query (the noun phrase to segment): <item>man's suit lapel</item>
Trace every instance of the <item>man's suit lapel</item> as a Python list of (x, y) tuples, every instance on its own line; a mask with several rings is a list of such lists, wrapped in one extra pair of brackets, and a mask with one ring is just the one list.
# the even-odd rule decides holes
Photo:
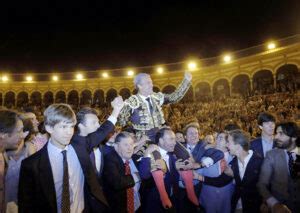
[(100, 145), (99, 148), (101, 155), (101, 161), (100, 170), (99, 174), (101, 175), (103, 171), (104, 165), (104, 146), (102, 145)]
[(260, 171), (259, 169), (258, 171), (258, 166), (256, 165), (260, 162), (256, 161), (258, 160), (256, 156), (256, 154), (254, 151), (253, 154), (250, 159), (247, 165), (244, 176), (242, 180), (243, 181), (244, 181), (249, 177), (254, 176), (258, 176)]
[(120, 172), (119, 170), (120, 174), (124, 175), (125, 173), (125, 165), (122, 159), (119, 155), (114, 149), (111, 153), (111, 154), (113, 157), (114, 159), (115, 157), (116, 161), (117, 159), (120, 166)]
[(281, 174), (282, 172), (282, 181), (284, 181), (283, 179), (286, 179), (286, 182), (288, 182), (288, 179), (289, 175), (286, 175), (286, 178), (284, 174), (289, 174), (289, 170), (287, 161), (286, 156), (286, 154), (284, 150), (282, 150), (279, 155), (276, 159), (276, 162), (278, 166), (280, 171), (282, 171)]
[(91, 194), (108, 207), (108, 203), (105, 197), (104, 196), (102, 189), (97, 179), (96, 173), (94, 171), (91, 164), (89, 156), (86, 150), (86, 146), (82, 145), (79, 143), (71, 143), (71, 145), (74, 149), (79, 160), (85, 179), (85, 180), (89, 187)]
[(90, 162), (89, 155), (83, 153), (86, 153), (86, 147), (81, 145), (80, 143), (71, 143), (71, 145), (74, 149), (79, 160), (82, 170), (87, 181), (89, 181), (88, 179), (89, 175), (88, 168), (93, 169), (89, 167), (93, 165), (91, 165), (87, 164)]
[(175, 158), (173, 154), (174, 153), (170, 154), (172, 153), (168, 153), (169, 155), (169, 162), (170, 172), (169, 170), (170, 174), (170, 179), (172, 184), (173, 190), (177, 190), (178, 182), (178, 178), (176, 170), (175, 165), (174, 163), (176, 159)]
[(48, 153), (48, 151), (47, 147), (48, 143), (42, 148), (41, 152), (41, 156), (40, 158), (39, 169), (40, 173), (39, 174), (42, 188), (46, 197), (47, 197), (49, 202), (53, 208), (53, 209), (57, 209), (56, 196), (55, 186), (53, 176), (52, 170)]
[(261, 136), (260, 141), (258, 144), (258, 151), (259, 149), (258, 153), (262, 156), (260, 157), (264, 157), (263, 144), (262, 138)]
[(237, 183), (238, 181), (240, 184), (241, 180), (239, 172), (238, 161), (236, 156), (232, 161), (232, 169)]

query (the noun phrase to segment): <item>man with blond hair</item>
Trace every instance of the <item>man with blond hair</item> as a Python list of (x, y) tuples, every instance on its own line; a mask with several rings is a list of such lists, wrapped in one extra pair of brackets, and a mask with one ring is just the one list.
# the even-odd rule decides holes
[[(47, 144), (39, 151), (22, 162), (20, 175), (19, 192), (19, 212), (75, 212), (103, 212), (107, 211), (108, 205), (107, 201), (99, 184), (87, 153), (87, 149), (83, 144), (77, 145), (70, 143), (74, 132), (74, 127), (76, 123), (76, 115), (68, 104), (52, 104), (44, 111), (44, 119), (46, 131), (50, 134), (50, 138)], [(99, 202), (95, 209), (95, 201)]]

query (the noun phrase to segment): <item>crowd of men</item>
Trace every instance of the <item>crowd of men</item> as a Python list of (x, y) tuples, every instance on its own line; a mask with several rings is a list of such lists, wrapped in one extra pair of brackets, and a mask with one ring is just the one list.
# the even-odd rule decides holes
[[(239, 99), (233, 99), (224, 105), (217, 102), (182, 105), (178, 104), (161, 108), (162, 105), (174, 102), (184, 95), (191, 78), (187, 73), (182, 83), (173, 95), (152, 94), (152, 82), (148, 75), (143, 75), (136, 79), (135, 84), (140, 92), (138, 96), (125, 101), (121, 97), (117, 97), (111, 102), (112, 110), (107, 119), (100, 125), (98, 111), (89, 107), (82, 107), (76, 112), (67, 104), (52, 104), (44, 110), (42, 120), (37, 119), (34, 111), (17, 112), (12, 110), (0, 109), (0, 212), (124, 212), (294, 212), (298, 212), (300, 208), (300, 153), (299, 128), (296, 121), (298, 103), (294, 102), (293, 96), (285, 95), (282, 101), (279, 96), (260, 97), (256, 100), (249, 100), (240, 111), (230, 112), (229, 107), (239, 106)], [(221, 113), (212, 115), (212, 106)], [(141, 126), (142, 122), (148, 119), (147, 115), (152, 119)], [(249, 108), (255, 108), (255, 112), (248, 111)], [(246, 125), (251, 121), (251, 127)]]

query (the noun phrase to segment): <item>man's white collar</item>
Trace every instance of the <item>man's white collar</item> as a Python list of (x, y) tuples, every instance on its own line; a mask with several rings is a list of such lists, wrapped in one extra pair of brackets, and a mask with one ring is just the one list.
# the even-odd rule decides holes
[(159, 146), (159, 150), (162, 156), (163, 156), (167, 155), (167, 151), (163, 149), (160, 147)]

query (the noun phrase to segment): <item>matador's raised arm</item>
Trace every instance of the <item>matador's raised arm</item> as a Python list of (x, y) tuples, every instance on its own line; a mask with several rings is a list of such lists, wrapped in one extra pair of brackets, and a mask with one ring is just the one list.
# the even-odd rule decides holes
[(182, 99), (188, 90), (191, 85), (191, 83), (192, 75), (190, 73), (186, 72), (183, 80), (174, 92), (170, 94), (163, 94), (164, 96), (164, 104), (173, 103), (177, 102)]

